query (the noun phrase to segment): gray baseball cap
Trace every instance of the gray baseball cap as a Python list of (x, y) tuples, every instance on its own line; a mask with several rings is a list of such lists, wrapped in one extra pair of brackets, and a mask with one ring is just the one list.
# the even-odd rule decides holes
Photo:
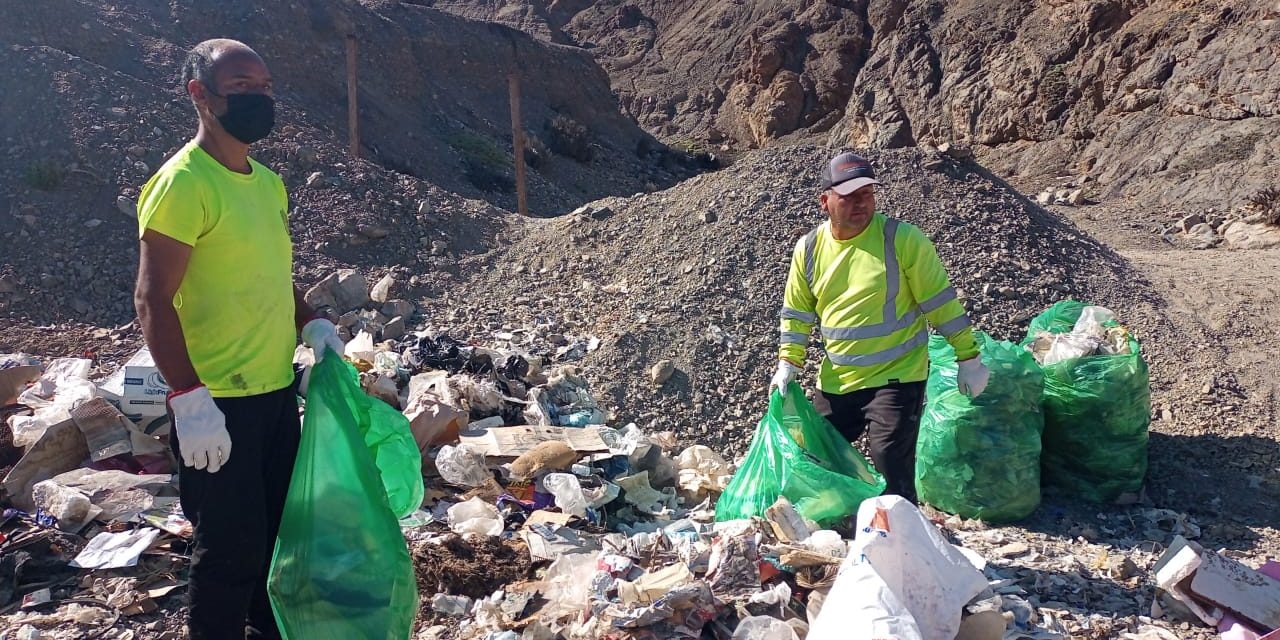
[(841, 195), (847, 195), (859, 189), (869, 185), (882, 185), (876, 178), (871, 164), (865, 159), (848, 151), (834, 157), (824, 166), (821, 176), (821, 186), (823, 190), (832, 189)]

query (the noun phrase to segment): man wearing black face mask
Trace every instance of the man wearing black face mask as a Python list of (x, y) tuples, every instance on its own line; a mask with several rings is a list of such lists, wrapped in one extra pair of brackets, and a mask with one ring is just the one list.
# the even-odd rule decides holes
[(179, 459), (182, 510), (194, 526), (188, 625), (191, 639), (280, 638), (266, 591), (267, 572), (300, 436), (291, 362), (299, 332), (318, 357), (344, 348), (332, 323), (315, 315), (293, 283), (286, 191), (280, 177), (248, 156), (249, 146), (267, 136), (275, 123), (271, 76), (260, 56), (241, 42), (221, 39), (199, 43), (189, 54), (183, 69), (184, 88), (194, 105), (200, 122), (195, 137), (164, 164), (143, 188), (139, 201), (140, 263), (135, 300), (144, 335), (159, 369), (170, 386), (171, 443)]

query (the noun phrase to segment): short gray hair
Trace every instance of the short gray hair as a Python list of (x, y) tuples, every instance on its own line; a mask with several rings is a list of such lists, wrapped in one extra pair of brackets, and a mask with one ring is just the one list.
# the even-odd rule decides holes
[(236, 40), (223, 38), (216, 38), (203, 41), (196, 45), (188, 52), (182, 67), (181, 81), (183, 89), (194, 78), (209, 87), (216, 90), (214, 74), (215, 60), (226, 49), (240, 48), (253, 50), (243, 43)]

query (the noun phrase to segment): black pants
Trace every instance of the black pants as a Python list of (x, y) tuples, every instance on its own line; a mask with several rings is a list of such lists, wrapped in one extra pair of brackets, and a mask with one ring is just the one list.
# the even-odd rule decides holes
[(833, 410), (828, 418), (841, 434), (852, 443), (864, 433), (868, 434), (871, 457), (876, 468), (887, 480), (886, 494), (898, 495), (915, 503), (917, 499), (914, 481), (917, 441), (925, 390), (925, 382), (892, 383), (883, 387), (865, 389), (846, 394), (823, 394)]
[[(291, 388), (251, 397), (214, 400), (224, 415), (232, 444), (231, 456), (218, 472), (210, 473), (179, 464), (180, 501), (184, 512), (195, 528), (189, 586), (190, 612), (188, 621), (190, 640), (243, 640), (247, 638), (281, 638), (266, 591), (267, 575), (299, 443), (300, 427), (295, 391)], [(180, 443), (175, 431), (171, 438), (174, 453), (181, 462)]]

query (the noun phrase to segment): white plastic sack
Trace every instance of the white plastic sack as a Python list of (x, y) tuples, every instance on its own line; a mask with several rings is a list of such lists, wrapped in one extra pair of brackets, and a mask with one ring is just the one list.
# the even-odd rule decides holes
[(550, 473), (542, 481), (545, 489), (555, 497), (555, 504), (564, 513), (585, 518), (588, 502), (576, 475), (563, 473)]
[(959, 629), (963, 607), (988, 586), (986, 580), (960, 551), (947, 542), (917, 508), (899, 496), (881, 496), (863, 501), (857, 515), (857, 536), (820, 613), (809, 633), (808, 640), (842, 640), (846, 638), (892, 637), (898, 640), (953, 640)]
[(830, 592), (823, 601), (821, 612), (813, 622), (806, 640), (845, 640), (851, 638), (892, 638), (896, 640), (924, 640), (923, 636), (911, 613), (876, 571), (869, 562), (856, 560), (860, 555), (856, 548), (846, 559)]

